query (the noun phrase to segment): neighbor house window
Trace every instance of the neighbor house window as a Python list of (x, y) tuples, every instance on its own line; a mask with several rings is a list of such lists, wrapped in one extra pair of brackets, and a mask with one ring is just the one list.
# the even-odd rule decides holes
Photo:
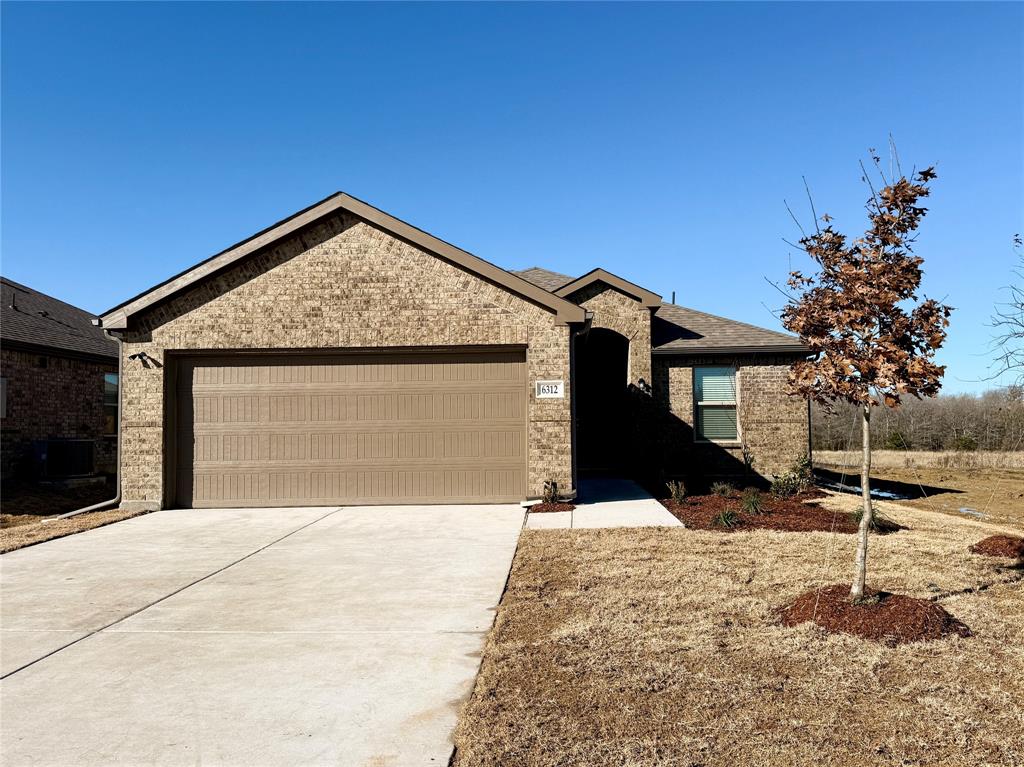
[(116, 434), (117, 430), (118, 402), (118, 375), (109, 373), (104, 375), (104, 383), (103, 402), (105, 421), (105, 425), (104, 434), (109, 435)]
[(738, 440), (736, 368), (720, 366), (694, 368), (694, 388), (696, 407), (696, 435), (698, 440), (711, 441), (733, 441)]

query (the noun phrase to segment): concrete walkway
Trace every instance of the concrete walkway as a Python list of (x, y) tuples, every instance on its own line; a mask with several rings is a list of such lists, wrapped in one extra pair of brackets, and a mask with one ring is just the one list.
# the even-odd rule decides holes
[(524, 520), (519, 506), (317, 508), (313, 509), (164, 511), (15, 552), (1, 557), (0, 656), (5, 677), (0, 684), (0, 763), (7, 765), (198, 765), (446, 765), (459, 706), (469, 693)]
[(526, 525), (527, 529), (592, 528), (664, 526), (679, 527), (683, 524), (665, 509), (661, 504), (635, 482), (621, 479), (592, 479), (580, 481), (579, 495), (575, 511), (532, 514), (528, 515)]

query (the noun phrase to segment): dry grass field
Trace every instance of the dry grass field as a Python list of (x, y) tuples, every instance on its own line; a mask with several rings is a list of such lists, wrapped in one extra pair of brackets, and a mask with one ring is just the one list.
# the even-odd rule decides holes
[[(912, 507), (949, 514), (960, 517), (973, 516), (960, 511), (963, 507), (985, 514), (987, 521), (1024, 530), (1024, 452), (963, 452), (873, 451), (871, 477), (905, 483), (911, 490), (920, 486), (949, 490), (945, 492), (930, 489), (921, 497), (901, 502)], [(814, 455), (815, 466), (859, 475), (859, 453), (836, 451), (816, 451)]]
[[(889, 647), (844, 635), (826, 635), (811, 624), (782, 628), (774, 611), (808, 589), (848, 579), (855, 543), (853, 535), (764, 531), (724, 533), (672, 528), (524, 531), (472, 697), (466, 704), (456, 735), (458, 767), (503, 767), (813, 765), (1007, 765), (1024, 763), (1024, 569), (1010, 561), (971, 554), (967, 546), (1005, 528), (880, 502), (882, 512), (911, 529), (872, 539), (870, 585), (937, 601), (974, 631), (973, 637)], [(856, 505), (856, 498), (834, 496), (822, 501), (844, 514)]]
[[(1024, 451), (922, 451), (872, 450), (872, 465), (881, 468), (928, 468), (962, 470), (985, 469), (1014, 469), (1024, 471)], [(815, 461), (830, 464), (856, 464), (860, 459), (860, 450), (852, 451), (814, 451)]]

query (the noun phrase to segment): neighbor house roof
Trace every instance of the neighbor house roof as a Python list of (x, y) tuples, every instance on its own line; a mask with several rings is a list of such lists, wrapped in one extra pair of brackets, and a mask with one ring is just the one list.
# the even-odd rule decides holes
[(343, 192), (338, 192), (308, 208), (293, 215), (107, 311), (101, 318), (103, 325), (109, 329), (126, 329), (131, 317), (148, 308), (171, 298), (198, 282), (221, 272), (242, 260), (340, 211), (346, 211), (393, 235), (553, 312), (562, 323), (584, 322), (586, 312), (578, 306), (518, 276), (450, 244)]
[[(652, 323), (652, 353), (657, 354), (718, 354), (741, 353), (807, 353), (806, 347), (794, 336), (721, 317), (685, 307), (658, 301)], [(575, 284), (584, 278), (574, 278), (538, 267), (533, 267), (515, 273), (543, 288), (563, 294), (580, 289)], [(588, 277), (604, 270), (594, 270), (583, 277)]]
[(18, 347), (36, 350), (53, 350), (79, 356), (117, 358), (118, 350), (116, 342), (107, 337), (100, 328), (92, 324), (93, 314), (9, 279), (0, 276), (0, 292), (2, 299), (0, 310), (0, 339), (5, 347)]

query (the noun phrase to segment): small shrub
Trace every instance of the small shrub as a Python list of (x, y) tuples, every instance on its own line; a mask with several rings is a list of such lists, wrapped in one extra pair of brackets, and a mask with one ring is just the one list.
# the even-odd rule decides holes
[(710, 490), (712, 494), (724, 497), (727, 497), (731, 495), (734, 489), (730, 483), (721, 481), (717, 481), (711, 485)]
[(684, 482), (680, 480), (673, 480), (666, 483), (671, 500), (677, 503), (682, 503), (685, 499), (687, 494), (687, 490)]
[(771, 494), (781, 498), (791, 497), (805, 488), (805, 482), (795, 472), (787, 472), (784, 474), (775, 476), (772, 480), (770, 490)]
[(963, 452), (973, 452), (978, 450), (978, 443), (976, 439), (969, 435), (961, 435), (955, 439), (952, 445), (952, 450)]
[(741, 506), (744, 513), (755, 515), (761, 514), (765, 511), (760, 491), (754, 488), (749, 488), (743, 492), (741, 499)]
[(732, 508), (728, 508), (721, 511), (712, 521), (714, 525), (726, 528), (733, 528), (740, 522), (737, 514)]
[(813, 465), (809, 454), (803, 453), (799, 459), (793, 465), (790, 471), (796, 475), (800, 479), (803, 484), (802, 489), (808, 489), (813, 483)]
[(542, 497), (543, 503), (558, 503), (560, 499), (557, 482), (553, 480), (546, 480)]

